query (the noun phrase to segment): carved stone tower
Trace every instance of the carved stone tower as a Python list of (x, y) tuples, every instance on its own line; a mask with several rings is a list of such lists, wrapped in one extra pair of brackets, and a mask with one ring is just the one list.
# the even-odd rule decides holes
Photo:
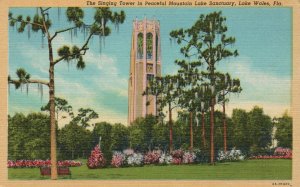
[(147, 20), (145, 17), (144, 20), (133, 20), (133, 26), (132, 39), (130, 61), (130, 70), (128, 86), (128, 124), (131, 124), (136, 118), (140, 117), (144, 117), (148, 114), (156, 115), (157, 110), (156, 101), (156, 97), (143, 95), (146, 88), (149, 80), (157, 76), (161, 76), (161, 58), (160, 35), (160, 28), (159, 21), (155, 20)]

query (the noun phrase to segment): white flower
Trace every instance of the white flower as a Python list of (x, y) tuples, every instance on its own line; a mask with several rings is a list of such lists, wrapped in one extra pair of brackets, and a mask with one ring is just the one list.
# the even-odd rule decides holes
[(161, 155), (159, 159), (159, 163), (162, 164), (170, 164), (172, 161), (172, 156), (170, 155), (168, 155), (164, 153), (162, 154)]

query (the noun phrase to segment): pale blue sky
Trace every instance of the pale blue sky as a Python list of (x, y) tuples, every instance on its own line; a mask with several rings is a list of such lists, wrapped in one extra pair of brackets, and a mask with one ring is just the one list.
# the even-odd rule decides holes
[[(78, 71), (72, 62), (68, 67), (67, 63), (63, 62), (56, 66), (56, 96), (67, 99), (76, 111), (79, 107), (90, 107), (100, 114), (99, 121), (121, 122), (127, 124), (127, 82), (129, 71), (132, 22), (135, 18), (141, 19), (145, 16), (149, 19), (155, 18), (159, 20), (161, 28), (162, 68), (163, 74), (175, 73), (177, 68), (173, 60), (182, 58), (176, 44), (171, 44), (169, 34), (171, 30), (190, 27), (195, 21), (199, 15), (221, 10), (227, 19), (226, 23), (229, 29), (228, 34), (236, 38), (235, 48), (238, 49), (240, 55), (236, 58), (231, 58), (223, 61), (217, 67), (220, 71), (228, 72), (234, 77), (240, 78), (243, 91), (238, 96), (230, 95), (231, 101), (228, 105), (228, 114), (230, 115), (233, 108), (242, 108), (249, 110), (255, 105), (263, 107), (266, 113), (272, 116), (278, 116), (290, 107), (291, 101), (290, 93), (292, 65), (291, 54), (292, 48), (291, 39), (291, 8), (222, 8), (217, 9), (203, 8), (155, 8), (124, 8), (126, 15), (126, 21), (121, 26), (118, 33), (112, 24), (112, 34), (105, 39), (105, 44), (100, 53), (98, 37), (94, 37), (89, 46), (90, 48), (85, 57), (86, 67), (85, 71)], [(9, 74), (14, 78), (17, 67), (23, 67), (35, 78), (48, 79), (48, 55), (46, 45), (42, 49), (42, 40), (41, 33), (32, 33), (28, 40), (26, 31), (22, 34), (18, 34), (16, 29), (9, 28)], [(48, 91), (45, 86), (43, 99), (41, 101), (36, 85), (31, 85), (28, 96), (25, 91), (16, 90), (11, 86), (9, 98), (9, 115), (18, 112), (27, 112), (39, 111), (40, 107), (46, 103), (48, 98)], [(54, 42), (54, 51), (62, 45), (74, 43), (78, 45), (82, 44), (84, 40), (83, 34), (78, 30), (77, 38), (73, 36), (72, 42), (69, 33), (59, 35)], [(51, 29), (51, 34), (56, 30), (64, 28), (69, 24), (65, 18), (65, 9), (61, 8), (61, 15), (59, 20), (56, 7), (48, 13), (54, 24)], [(10, 11), (15, 15), (21, 14), (25, 15), (32, 15), (36, 12), (36, 8), (14, 8)], [(85, 20), (90, 23), (93, 16), (94, 9), (85, 9)]]

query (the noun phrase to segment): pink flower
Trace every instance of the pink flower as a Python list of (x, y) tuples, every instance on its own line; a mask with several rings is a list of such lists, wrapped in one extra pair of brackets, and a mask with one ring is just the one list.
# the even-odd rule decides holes
[(91, 151), (91, 154), (89, 158), (88, 157), (88, 161), (87, 164), (88, 168), (92, 169), (104, 167), (105, 165), (106, 160), (105, 159), (98, 145), (96, 145), (94, 149), (94, 150)]
[(147, 164), (157, 164), (159, 163), (159, 159), (161, 155), (161, 151), (157, 151), (159, 150), (155, 151), (150, 152), (150, 151), (144, 155), (144, 163)]

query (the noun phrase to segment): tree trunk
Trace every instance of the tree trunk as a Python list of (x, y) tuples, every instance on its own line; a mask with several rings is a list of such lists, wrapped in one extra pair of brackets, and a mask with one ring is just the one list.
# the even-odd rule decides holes
[[(57, 180), (57, 167), (56, 148), (56, 129), (55, 110), (55, 105), (54, 82), (54, 64), (50, 63), (49, 76), (50, 76), (49, 89), (50, 110), (50, 116), (51, 132), (50, 137), (51, 135), (51, 179), (55, 180), (56, 178)], [(52, 52), (52, 47), (51, 50)], [(51, 45), (50, 43), (49, 45)]]
[(226, 154), (227, 150), (227, 129), (226, 125), (227, 127), (226, 120), (225, 105), (225, 100), (224, 98), (223, 105), (223, 119), (224, 133), (224, 151)]
[(169, 149), (170, 153), (172, 152), (173, 148), (173, 135), (171, 134), (173, 134), (172, 130), (173, 131), (172, 127), (173, 129), (172, 114), (171, 104), (169, 102), (169, 139), (170, 137), (169, 142)]
[(213, 164), (214, 164), (214, 101), (215, 103), (214, 98), (213, 96), (211, 100), (211, 105), (210, 120), (210, 150), (211, 148), (210, 152), (211, 150), (210, 159), (210, 163)]
[(206, 146), (205, 129), (205, 118), (204, 114), (205, 116), (204, 111), (202, 111), (202, 134), (203, 148), (207, 147)]
[(194, 113), (190, 112), (190, 150), (194, 149), (193, 148), (193, 124), (192, 126), (193, 120), (192, 122), (193, 118), (192, 120), (193, 114)]

